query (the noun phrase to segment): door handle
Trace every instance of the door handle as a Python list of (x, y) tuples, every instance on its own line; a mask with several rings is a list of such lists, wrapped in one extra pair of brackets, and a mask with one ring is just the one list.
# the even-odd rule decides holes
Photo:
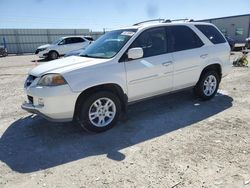
[(203, 54), (199, 56), (204, 59), (205, 58), (209, 55), (207, 54)]
[(174, 62), (171, 61), (166, 62), (162, 63), (163, 66), (168, 66), (172, 64)]

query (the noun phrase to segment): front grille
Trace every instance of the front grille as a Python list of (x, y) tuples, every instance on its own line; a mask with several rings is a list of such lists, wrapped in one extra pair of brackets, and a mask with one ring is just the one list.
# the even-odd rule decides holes
[(25, 83), (24, 87), (29, 87), (36, 78), (35, 76), (29, 75), (26, 80)]
[(43, 49), (37, 49), (35, 52), (35, 54), (38, 54), (39, 52), (45, 50)]
[(27, 95), (29, 103), (33, 104), (33, 97), (28, 95), (28, 97)]

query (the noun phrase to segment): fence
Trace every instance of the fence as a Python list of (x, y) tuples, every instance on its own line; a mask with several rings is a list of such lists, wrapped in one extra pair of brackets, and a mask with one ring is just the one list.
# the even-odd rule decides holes
[(101, 34), (102, 36), (103, 32), (91, 32), (87, 29), (0, 29), (0, 44), (3, 44), (3, 42), (5, 38), (5, 43), (9, 54), (10, 53), (20, 54), (25, 53), (34, 53), (37, 47), (41, 45), (51, 43), (55, 40), (61, 37), (66, 36), (76, 36), (74, 35), (80, 36), (89, 35), (93, 36), (94, 39), (97, 39)]

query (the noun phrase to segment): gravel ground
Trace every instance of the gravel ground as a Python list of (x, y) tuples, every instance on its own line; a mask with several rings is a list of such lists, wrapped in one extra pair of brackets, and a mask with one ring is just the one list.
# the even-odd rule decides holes
[(192, 91), (187, 91), (176, 94), (168, 95), (132, 105), (129, 109), (128, 121), (119, 123), (113, 130), (100, 134), (92, 134), (84, 132), (69, 123), (52, 123), (34, 115), (32, 116), (19, 108), (24, 99), (23, 84), (28, 70), (43, 62), (31, 62), (37, 59), (32, 55), (25, 56), (11, 56), (0, 59), (0, 187), (110, 187), (164, 187), (168, 188), (193, 187), (202, 187), (235, 188), (250, 187), (250, 68), (234, 68), (231, 74), (223, 79), (217, 96), (210, 101), (203, 102), (193, 97)]

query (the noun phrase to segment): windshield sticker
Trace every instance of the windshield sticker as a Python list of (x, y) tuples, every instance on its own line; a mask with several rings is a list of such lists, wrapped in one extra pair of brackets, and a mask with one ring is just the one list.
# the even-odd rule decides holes
[(133, 36), (135, 32), (127, 31), (125, 31), (120, 34), (122, 35), (129, 36)]

